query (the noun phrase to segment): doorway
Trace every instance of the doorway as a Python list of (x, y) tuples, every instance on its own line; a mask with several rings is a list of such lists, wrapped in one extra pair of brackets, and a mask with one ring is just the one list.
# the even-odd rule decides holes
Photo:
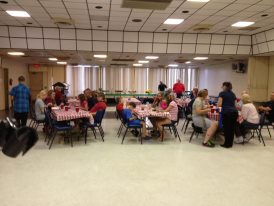
[(9, 73), (7, 68), (4, 68), (4, 92), (5, 106), (5, 110), (8, 110), (9, 108)]
[(32, 99), (33, 100), (35, 100), (38, 93), (42, 90), (43, 90), (43, 72), (30, 72), (29, 75), (30, 88)]

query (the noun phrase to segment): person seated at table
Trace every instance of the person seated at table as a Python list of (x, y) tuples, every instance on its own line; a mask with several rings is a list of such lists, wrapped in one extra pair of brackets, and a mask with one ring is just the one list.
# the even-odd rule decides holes
[(270, 97), (270, 101), (264, 103), (262, 107), (261, 105), (259, 108), (259, 111), (264, 112), (266, 115), (266, 119), (270, 124), (274, 123), (274, 92), (272, 92)]
[(97, 103), (91, 108), (90, 113), (94, 116), (95, 116), (97, 111), (101, 110), (105, 110), (107, 106), (104, 100), (104, 95), (103, 93), (99, 93), (97, 96)]
[(151, 118), (151, 123), (153, 124), (154, 130), (153, 132), (152, 130), (152, 134), (156, 136), (159, 136), (158, 140), (162, 140), (164, 131), (163, 130), (163, 125), (167, 124), (171, 124), (172, 122), (176, 122), (178, 118), (178, 107), (176, 102), (175, 101), (175, 95), (174, 93), (170, 93), (167, 100), (168, 102), (168, 107), (164, 110), (157, 110), (160, 112), (169, 112), (170, 114), (170, 118), (161, 118), (155, 117), (157, 118)]
[(121, 114), (123, 109), (124, 109), (124, 104), (123, 99), (124, 98), (120, 97), (116, 100), (118, 100), (118, 102), (116, 106), (116, 110), (119, 115)]
[(159, 92), (155, 98), (154, 99), (153, 104), (152, 102), (152, 107), (159, 107), (163, 109), (166, 109), (168, 105), (167, 106), (167, 102), (165, 98), (164, 97), (163, 92)]
[(84, 94), (79, 94), (78, 96), (80, 103), (80, 109), (85, 110), (83, 111), (88, 111), (88, 103)]
[(61, 103), (65, 102), (64, 101), (64, 94), (63, 96), (61, 87), (57, 86), (55, 88), (55, 101), (58, 107)]
[(260, 120), (259, 115), (257, 111), (248, 94), (243, 94), (242, 98), (241, 98), (243, 105), (241, 109), (241, 114), (244, 121), (241, 123), (237, 122), (237, 124), (235, 129), (236, 139), (233, 141), (236, 143), (242, 143), (244, 140), (244, 138), (248, 140), (247, 136), (246, 138), (246, 134), (247, 132), (246, 127), (250, 126), (254, 126), (258, 125)]
[(146, 127), (146, 123), (145, 122), (138, 119), (136, 115), (134, 115), (134, 109), (136, 109), (136, 104), (133, 102), (129, 102), (127, 108), (122, 111), (123, 118), (129, 126), (141, 126), (142, 128), (141, 133), (141, 138), (146, 139), (150, 139), (152, 138), (148, 135)]
[(191, 100), (195, 99), (197, 97), (199, 90), (197, 87), (194, 87), (191, 92), (190, 97)]
[(47, 93), (47, 96), (45, 100), (44, 101), (46, 105), (50, 105), (49, 104), (53, 106), (54, 104), (55, 106), (55, 92), (53, 90), (49, 90)]
[(206, 106), (205, 103), (205, 99), (207, 98), (208, 94), (207, 90), (200, 90), (198, 93), (198, 95), (193, 104), (192, 109), (192, 119), (195, 126), (203, 128), (205, 131), (206, 129), (206, 134), (202, 144), (207, 147), (213, 147), (215, 146), (213, 142), (211, 140), (213, 137), (218, 127), (218, 122), (210, 120), (207, 116), (208, 112), (212, 111), (211, 110), (210, 107)]
[(47, 96), (47, 92), (44, 90), (43, 90), (39, 92), (36, 98), (35, 105), (35, 114), (36, 120), (43, 121), (41, 120), (45, 120), (45, 115), (44, 111), (46, 106), (44, 102), (44, 100), (45, 100)]
[(95, 92), (88, 88), (84, 90), (84, 94), (87, 100), (88, 104), (88, 110), (89, 110), (97, 103), (97, 99), (95, 95)]

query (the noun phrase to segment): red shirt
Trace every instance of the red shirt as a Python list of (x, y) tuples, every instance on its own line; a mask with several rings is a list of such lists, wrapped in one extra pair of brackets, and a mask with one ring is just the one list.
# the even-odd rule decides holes
[(180, 93), (185, 92), (185, 88), (184, 84), (180, 83), (175, 83), (173, 87), (173, 91), (177, 94), (182, 94)]
[(88, 102), (85, 100), (83, 100), (80, 105), (80, 107), (84, 108), (88, 108)]
[(120, 112), (123, 110), (123, 105), (124, 107), (123, 103), (120, 103), (116, 105), (116, 110)]
[(91, 108), (90, 112), (93, 113), (97, 112), (99, 110), (105, 110), (107, 106), (105, 102), (102, 101), (97, 103), (94, 105), (95, 106)]

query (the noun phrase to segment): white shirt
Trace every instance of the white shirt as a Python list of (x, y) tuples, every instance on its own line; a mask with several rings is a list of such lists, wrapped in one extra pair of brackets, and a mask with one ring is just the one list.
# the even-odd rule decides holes
[(252, 103), (246, 103), (248, 104), (243, 104), (242, 108), (241, 113), (243, 117), (243, 119), (250, 123), (257, 124), (259, 123), (259, 115), (255, 107)]

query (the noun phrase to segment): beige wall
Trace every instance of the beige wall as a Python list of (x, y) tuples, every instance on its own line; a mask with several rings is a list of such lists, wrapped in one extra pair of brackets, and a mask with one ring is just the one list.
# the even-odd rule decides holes
[(0, 66), (0, 110), (3, 110), (5, 107), (4, 91), (3, 78), (3, 69), (6, 68), (8, 69), (9, 73), (9, 79), (13, 79), (13, 85), (11, 86), (9, 86), (9, 91), (14, 85), (15, 87), (18, 83), (18, 77), (22, 75), (26, 78), (26, 83), (27, 87), (29, 83), (28, 74), (28, 65), (20, 62), (16, 61), (16, 59), (12, 59), (4, 57), (2, 57), (2, 61), (0, 61), (1, 62), (2, 62)]
[(270, 93), (274, 90), (274, 81), (273, 83), (274, 75), (274, 58), (273, 56), (271, 57), (251, 57), (249, 58), (248, 71), (249, 69), (248, 76), (248, 84), (249, 92), (252, 97), (253, 100), (259, 102), (268, 100), (269, 98)]
[(209, 95), (214, 96), (218, 96), (218, 95), (221, 90), (222, 83), (225, 81), (229, 81), (231, 82), (233, 86), (233, 90), (236, 95), (237, 96), (241, 96), (240, 95), (243, 90), (247, 90), (247, 73), (236, 73), (236, 72), (232, 70), (232, 63), (236, 63), (234, 62), (230, 62), (226, 63), (221, 63), (217, 65), (206, 66), (199, 69), (199, 77), (198, 81), (199, 85), (199, 88), (207, 88), (209, 91)]
[(42, 65), (37, 69), (32, 66), (34, 65), (29, 65), (29, 72), (43, 72), (43, 88), (46, 89), (51, 89), (52, 84), (56, 83), (57, 82), (65, 82), (65, 75), (66, 77), (65, 71), (65, 67), (63, 66), (56, 66)]

